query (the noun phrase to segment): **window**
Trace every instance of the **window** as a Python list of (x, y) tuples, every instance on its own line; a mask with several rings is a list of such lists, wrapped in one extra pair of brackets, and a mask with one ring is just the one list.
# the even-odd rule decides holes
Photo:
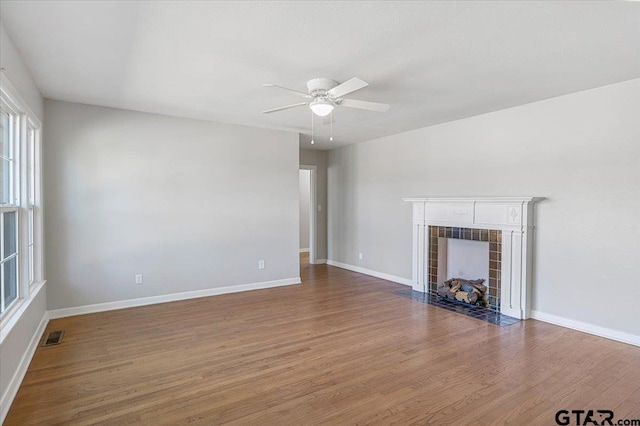
[(0, 225), (0, 276), (2, 283), (0, 290), (0, 313), (5, 312), (19, 297), (18, 265), (19, 260), (18, 253), (18, 215), (19, 209), (17, 196), (19, 192), (16, 165), (18, 158), (20, 135), (20, 117), (11, 107), (3, 102), (0, 106), (1, 124), (2, 164), (1, 177), (2, 181)]
[(18, 297), (18, 287), (17, 264), (18, 260), (17, 247), (17, 219), (16, 221), (17, 212), (8, 212), (4, 211), (1, 217), (2, 237), (1, 246), (1, 275), (3, 283), (1, 291), (1, 312), (7, 310)]
[(40, 124), (5, 77), (1, 74), (0, 97), (0, 279), (0, 328), (4, 325), (6, 320), (15, 312), (25, 299), (29, 298), (37, 283), (42, 283), (41, 251), (42, 245), (42, 221), (40, 203)]

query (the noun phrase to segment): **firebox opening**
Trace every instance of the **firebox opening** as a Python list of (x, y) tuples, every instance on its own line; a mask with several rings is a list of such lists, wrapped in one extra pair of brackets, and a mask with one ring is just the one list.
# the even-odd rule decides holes
[[(430, 226), (429, 275), (429, 292), (437, 295), (447, 294), (447, 298), (470, 304), (486, 307), (493, 311), (500, 312), (501, 230), (492, 230)], [(464, 291), (457, 288), (458, 284), (464, 285)], [(442, 285), (446, 282), (448, 286), (446, 292)], [(460, 279), (452, 283), (452, 279)], [(455, 292), (449, 291), (453, 287)]]
[(439, 245), (446, 249), (439, 251), (439, 255), (443, 255), (445, 257), (444, 261), (439, 262), (438, 283), (451, 278), (463, 278), (472, 280), (483, 279), (485, 283), (489, 283), (489, 243), (486, 242), (447, 238), (439, 238)]
[(489, 280), (489, 242), (439, 237), (437, 245), (441, 248), (438, 252), (438, 288), (437, 292), (439, 296), (483, 307), (488, 307), (487, 287)]

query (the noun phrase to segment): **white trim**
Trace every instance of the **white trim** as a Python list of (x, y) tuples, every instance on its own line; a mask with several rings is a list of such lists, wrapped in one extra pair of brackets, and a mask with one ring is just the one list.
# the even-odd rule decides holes
[(640, 335), (636, 335), (607, 328), (587, 323), (534, 310), (531, 310), (531, 318), (541, 321), (572, 329), (594, 335), (613, 340), (637, 346), (640, 346)]
[(45, 312), (42, 317), (41, 321), (32, 337), (30, 342), (12, 378), (0, 399), (0, 425), (4, 422), (7, 414), (25, 376), (31, 361), (35, 353), (43, 333), (49, 321), (48, 312)]
[(189, 299), (232, 293), (298, 284), (302, 283), (300, 277), (230, 286), (192, 291), (124, 300), (111, 302), (58, 309), (49, 311), (49, 318), (54, 319), (78, 315), (121, 309)]
[(325, 264), (327, 263), (327, 259), (316, 259), (315, 265), (316, 264)]
[(317, 166), (313, 165), (304, 165), (299, 165), (299, 170), (306, 170), (310, 171), (310, 192), (309, 215), (309, 264), (316, 264), (317, 248), (317, 187), (316, 178), (317, 180)]
[(302, 253), (307, 253), (311, 250), (308, 248), (300, 248), (299, 252)]
[(331, 260), (326, 260), (326, 264), (348, 270), (379, 278), (389, 281), (408, 286), (412, 286), (412, 280), (407, 278), (400, 277), (376, 271), (368, 269), (353, 265), (343, 263)]

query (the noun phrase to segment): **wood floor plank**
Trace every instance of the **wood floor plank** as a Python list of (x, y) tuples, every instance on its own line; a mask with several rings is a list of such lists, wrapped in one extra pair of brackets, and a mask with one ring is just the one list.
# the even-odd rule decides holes
[(503, 328), (396, 295), (404, 286), (330, 266), (301, 264), (302, 285), (238, 293), (52, 320), (46, 330), (65, 329), (63, 344), (37, 350), (4, 424), (9, 425), (43, 425), (138, 424), (161, 425), (196, 424), (266, 425), (335, 424), (553, 424), (558, 409), (614, 409), (618, 418), (640, 418), (640, 348), (531, 320)]

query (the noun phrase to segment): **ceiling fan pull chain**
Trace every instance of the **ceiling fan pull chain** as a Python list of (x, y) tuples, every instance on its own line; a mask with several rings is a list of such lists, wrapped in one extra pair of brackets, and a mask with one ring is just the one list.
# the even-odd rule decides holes
[(311, 112), (311, 127), (312, 133), (311, 144), (313, 145), (315, 143), (314, 140), (314, 114), (315, 113)]
[(329, 140), (332, 141), (333, 141), (333, 120), (333, 111), (331, 112), (330, 123), (330, 136)]

